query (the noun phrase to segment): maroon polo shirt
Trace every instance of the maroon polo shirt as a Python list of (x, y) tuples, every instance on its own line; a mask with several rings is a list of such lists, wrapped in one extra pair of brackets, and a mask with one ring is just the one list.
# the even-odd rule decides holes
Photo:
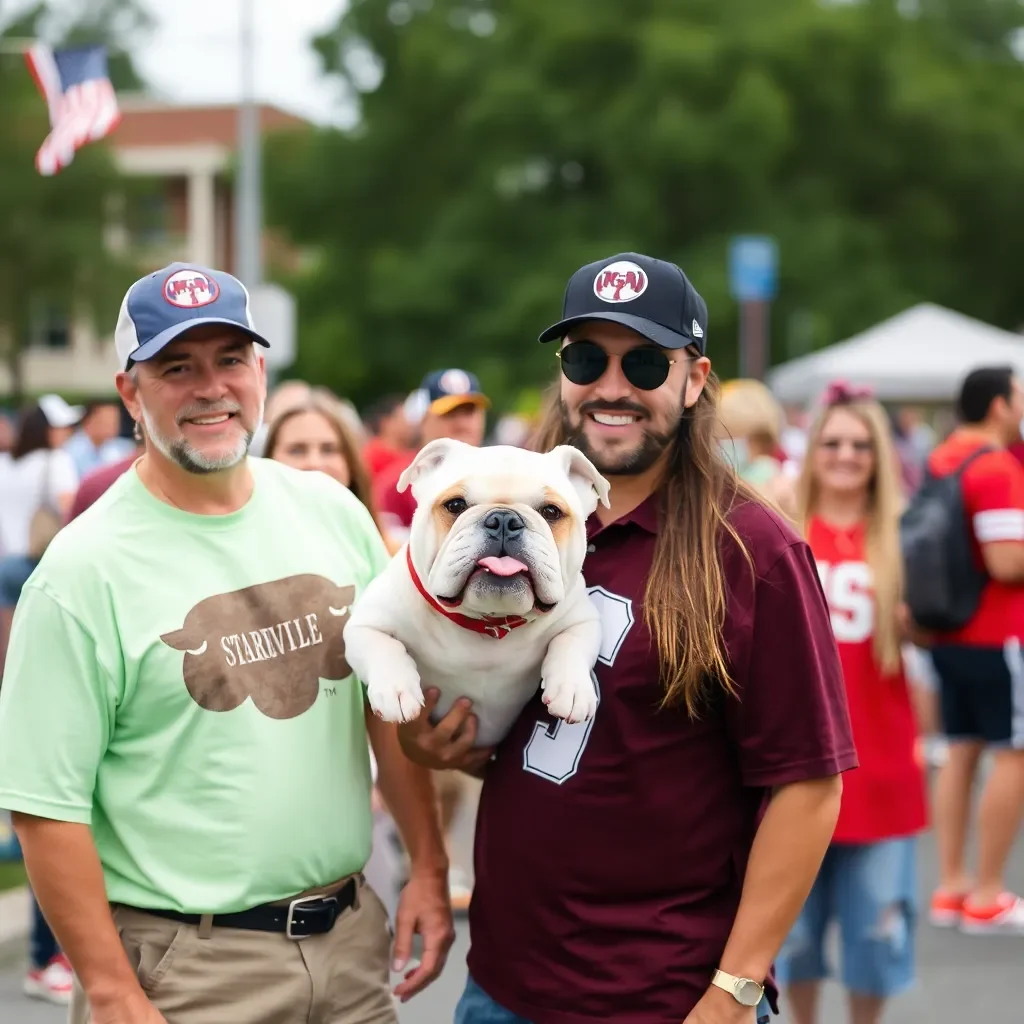
[(684, 710), (656, 710), (661, 692), (657, 654), (643, 620), (643, 594), (654, 551), (657, 527), (655, 498), (604, 529), (592, 516), (584, 576), (603, 617), (604, 644), (595, 671), (601, 699), (593, 721), (570, 726), (549, 717), (537, 694), (504, 740), (485, 778), (477, 819), (469, 972), (497, 1003), (536, 1024), (680, 1024), (706, 991), (736, 917), (749, 851), (772, 786), (838, 774), (857, 765), (840, 665), (815, 562), (806, 544), (777, 516), (757, 503), (738, 506), (730, 517), (755, 562), (756, 584), (734, 542), (722, 540), (729, 601), (724, 634), (739, 699), (719, 695), (698, 721), (691, 721)]
[(73, 520), (88, 508), (122, 475), (129, 469), (139, 457), (136, 452), (131, 455), (115, 463), (98, 468), (86, 475), (79, 485), (68, 514), (68, 522)]

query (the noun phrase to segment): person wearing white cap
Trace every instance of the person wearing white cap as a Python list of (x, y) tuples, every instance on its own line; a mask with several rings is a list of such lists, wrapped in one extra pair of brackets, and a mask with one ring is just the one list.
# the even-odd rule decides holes
[[(72, 1024), (198, 1024), (212, 1020), (250, 1024), (396, 1024), (395, 998), (407, 1000), (439, 975), (454, 937), (446, 884), (448, 864), (434, 811), (430, 775), (404, 758), (393, 727), (368, 714), (363, 687), (346, 662), (343, 631), (351, 604), (390, 558), (369, 512), (349, 490), (330, 476), (247, 455), (263, 414), (267, 378), (259, 350), (270, 345), (254, 328), (245, 287), (226, 272), (175, 263), (136, 282), (125, 295), (115, 333), (118, 391), (144, 438), (145, 452), (95, 503), (66, 526), (47, 551), (16, 610), (9, 652), (10, 674), (0, 692), (0, 806), (11, 811), (36, 895), (75, 972)], [(379, 765), (379, 786), (411, 853), (412, 868), (397, 909), (393, 955), (385, 908), (362, 877), (372, 841), (368, 733)], [(416, 932), (423, 938), (419, 965), (409, 963)], [(388, 967), (405, 974), (392, 992)]]

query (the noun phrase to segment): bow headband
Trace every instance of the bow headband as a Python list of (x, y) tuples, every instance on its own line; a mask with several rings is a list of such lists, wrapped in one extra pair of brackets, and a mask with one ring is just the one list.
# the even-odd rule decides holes
[(843, 381), (837, 381), (829, 384), (824, 397), (824, 405), (830, 406), (858, 401), (873, 400), (875, 391), (869, 386), (855, 386)]

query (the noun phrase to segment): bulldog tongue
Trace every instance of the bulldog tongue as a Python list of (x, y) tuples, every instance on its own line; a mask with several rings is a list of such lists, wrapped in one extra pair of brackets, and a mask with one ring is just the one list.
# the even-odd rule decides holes
[(527, 566), (511, 556), (489, 556), (479, 560), (478, 565), (499, 576), (512, 576), (520, 572), (528, 571)]

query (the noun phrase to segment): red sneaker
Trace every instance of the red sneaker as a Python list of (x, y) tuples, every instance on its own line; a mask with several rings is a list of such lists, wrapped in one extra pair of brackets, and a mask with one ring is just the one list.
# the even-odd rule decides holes
[(60, 1005), (70, 1005), (73, 985), (73, 977), (70, 965), (65, 955), (62, 953), (55, 956), (45, 968), (29, 970), (23, 982), (23, 990), (26, 995)]
[(1024, 899), (1011, 892), (1003, 892), (994, 905), (981, 908), (965, 900), (959, 929), (966, 934), (979, 935), (991, 935), (1006, 934), (1024, 936)]
[(960, 925), (965, 901), (965, 896), (951, 893), (941, 890), (937, 890), (932, 894), (929, 911), (929, 922), (936, 927), (955, 927)]

